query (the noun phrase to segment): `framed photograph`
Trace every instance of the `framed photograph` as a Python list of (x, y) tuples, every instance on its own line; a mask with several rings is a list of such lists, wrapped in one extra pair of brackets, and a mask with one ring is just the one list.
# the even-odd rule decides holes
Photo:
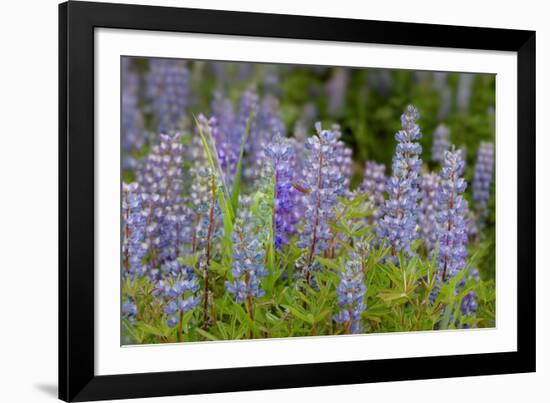
[(66, 402), (527, 372), (535, 371), (535, 32), (528, 31), (68, 1), (59, 6), (59, 162), (60, 166), (59, 315), (59, 397)]

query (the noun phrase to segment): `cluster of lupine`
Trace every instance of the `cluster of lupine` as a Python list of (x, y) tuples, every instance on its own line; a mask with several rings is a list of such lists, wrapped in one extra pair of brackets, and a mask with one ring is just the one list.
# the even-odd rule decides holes
[(476, 207), (483, 217), (486, 217), (488, 213), (487, 204), (490, 197), (490, 188), (493, 180), (494, 160), (494, 149), (492, 144), (487, 142), (481, 142), (477, 155), (477, 160), (474, 173), (473, 184), (473, 199), (476, 205)]
[(364, 176), (361, 188), (361, 190), (367, 194), (373, 210), (372, 214), (368, 218), (368, 222), (371, 224), (377, 222), (382, 215), (382, 211), (385, 200), (384, 193), (386, 188), (387, 178), (385, 174), (386, 166), (373, 161), (368, 161), (365, 163)]
[(461, 151), (446, 151), (440, 175), (440, 182), (436, 192), (437, 213), (436, 220), (438, 224), (437, 231), (439, 242), (437, 254), (437, 266), (443, 282), (453, 277), (465, 266), (467, 254), (466, 247), (468, 240), (465, 218), (467, 210), (467, 203), (462, 194), (466, 188), (466, 183), (462, 176), (464, 168), (464, 162)]
[(135, 168), (135, 160), (132, 154), (143, 146), (145, 142), (145, 134), (143, 116), (139, 104), (139, 84), (140, 78), (138, 74), (131, 69), (129, 58), (122, 58), (122, 90), (121, 97), (123, 113), (121, 125), (122, 133), (122, 145), (125, 155), (123, 165), (127, 168)]
[(434, 161), (443, 162), (445, 152), (449, 149), (450, 145), (450, 130), (443, 124), (439, 124), (433, 134), (432, 155), (432, 160)]
[(192, 268), (184, 266), (175, 260), (166, 262), (162, 267), (160, 279), (157, 283), (154, 292), (156, 296), (163, 299), (164, 306), (163, 310), (168, 316), (167, 323), (169, 327), (174, 327), (179, 324), (183, 315), (197, 306), (201, 302), (197, 293), (199, 289), (199, 284)]
[(149, 100), (156, 120), (156, 130), (160, 133), (165, 133), (177, 130), (183, 127), (182, 117), (186, 115), (186, 110), (189, 104), (189, 73), (187, 68), (184, 63), (178, 60), (168, 59), (151, 59), (149, 66), (149, 72), (146, 78), (146, 96)]
[(328, 248), (328, 241), (332, 238), (329, 222), (334, 216), (334, 208), (338, 201), (338, 196), (343, 194), (345, 190), (344, 184), (346, 180), (336, 162), (339, 155), (337, 151), (339, 147), (339, 132), (330, 130), (322, 129), (321, 124), (317, 122), (316, 127), (317, 135), (308, 138), (305, 145), (309, 153), (306, 160), (303, 175), (303, 201), (305, 222), (301, 231), (298, 246), (307, 250), (304, 256), (303, 269), (306, 280), (309, 281), (311, 273), (317, 264), (314, 257)]
[(391, 247), (391, 254), (393, 258), (401, 251), (409, 255), (411, 244), (416, 236), (416, 231), (418, 210), (417, 206), (419, 195), (419, 176), (422, 163), (420, 156), (422, 149), (418, 141), (422, 136), (416, 121), (420, 115), (414, 106), (409, 105), (406, 111), (401, 117), (402, 130), (396, 133), (395, 138), (398, 143), (392, 165), (392, 175), (387, 184), (387, 191), (390, 198), (385, 202), (384, 215), (379, 224), (378, 231), (378, 237), (387, 241)]
[(349, 70), (341, 68), (339, 69), (335, 69), (331, 78), (326, 87), (329, 99), (328, 112), (331, 117), (339, 117), (343, 113), (347, 91), (349, 78)]
[[(179, 61), (151, 60), (146, 78), (146, 98), (150, 99), (150, 111), (142, 105), (129, 77), (123, 104), (123, 135), (135, 146), (132, 129), (144, 133), (130, 117), (151, 114), (149, 121), (156, 133), (140, 143), (142, 155), (124, 148), (136, 161), (128, 167), (132, 180), (122, 186), (122, 265), (125, 282), (121, 316), (131, 325), (144, 321), (153, 325), (140, 329), (133, 335), (158, 326), (155, 336), (162, 341), (174, 340), (163, 326), (174, 330), (177, 342), (191, 334), (213, 339), (233, 334), (251, 337), (268, 336), (270, 326), (285, 327), (293, 316), (308, 323), (308, 334), (318, 334), (317, 329), (328, 321), (334, 333), (360, 333), (375, 328), (381, 320), (367, 310), (367, 300), (377, 299), (379, 305), (401, 298), (404, 292), (393, 278), (384, 293), (370, 285), (389, 270), (405, 270), (417, 260), (435, 261), (435, 285), (429, 295), (431, 315), (440, 315), (439, 290), (467, 268), (470, 212), (466, 200), (465, 163), (462, 151), (451, 145), (449, 128), (440, 124), (433, 133), (430, 168), (437, 166), (440, 174), (424, 172), (418, 110), (409, 105), (401, 117), (401, 129), (395, 135), (396, 145), (390, 178), (385, 175), (386, 166), (370, 159), (364, 165), (354, 163), (352, 150), (343, 141), (339, 125), (312, 124), (319, 113), (314, 103), (303, 105), (300, 117), (294, 121), (294, 134), (288, 136), (278, 99), (280, 78), (278, 70), (267, 69), (258, 92), (248, 85), (238, 98), (226, 91), (227, 83), (217, 83), (208, 114), (189, 115), (190, 98), (187, 67)], [(481, 218), (487, 215), (495, 156), (491, 143), (481, 143), (473, 178), (473, 199)], [(325, 115), (336, 117), (343, 114), (350, 75), (349, 70), (334, 70), (326, 89), (330, 96)], [(455, 295), (462, 295), (457, 307), (463, 316), (474, 317), (479, 303), (478, 294), (468, 287), (481, 279), (471, 274), (456, 287)], [(254, 76), (245, 68), (236, 72), (245, 81)], [(219, 82), (225, 80), (227, 70), (213, 70)], [(452, 317), (448, 325), (436, 320), (440, 327), (462, 325)], [(424, 276), (411, 289), (428, 287)], [(322, 299), (317, 308), (304, 312), (317, 298)], [(441, 91), (448, 87), (446, 75), (441, 77)], [(419, 74), (417, 80), (427, 80), (432, 76)], [(248, 325), (260, 320), (258, 327)], [(163, 325), (153, 321), (160, 317)], [(303, 334), (293, 329), (290, 334)]]
[(251, 228), (247, 228), (247, 222), (245, 213), (236, 219), (231, 237), (233, 244), (233, 257), (231, 274), (234, 280), (226, 282), (227, 291), (233, 296), (236, 302), (240, 304), (246, 301), (248, 306), (249, 312), (252, 312), (252, 299), (263, 296), (264, 292), (261, 288), (260, 282), (268, 274), (265, 265), (265, 247), (261, 239), (258, 239), (258, 234)]
[(459, 112), (463, 115), (467, 113), (470, 106), (471, 95), (475, 76), (472, 74), (461, 74), (459, 80), (458, 84), (457, 97), (457, 104)]
[(181, 246), (189, 240), (190, 228), (186, 225), (189, 212), (182, 195), (184, 178), (183, 165), (183, 146), (180, 133), (172, 135), (161, 134), (159, 143), (153, 146), (149, 154), (144, 158), (137, 171), (137, 176), (148, 217), (146, 228), (146, 240), (149, 244), (150, 261), (155, 266), (162, 264), (167, 260), (176, 259), (179, 255)]
[(145, 237), (148, 218), (149, 218), (148, 209), (143, 207), (143, 199), (142, 195), (139, 191), (137, 182), (128, 184), (124, 183), (122, 191), (122, 210), (124, 226), (123, 231), (122, 256), (124, 274), (128, 273), (140, 276), (145, 274), (147, 269), (144, 259), (148, 251), (148, 245)]
[(295, 208), (298, 196), (297, 190), (292, 186), (292, 165), (295, 159), (294, 148), (291, 141), (277, 134), (268, 146), (265, 151), (273, 170), (275, 183), (274, 188), (275, 197), (274, 220), (275, 245), (276, 249), (280, 249), (283, 245), (288, 243), (288, 236), (293, 235), (296, 231), (296, 225), (298, 221), (297, 212)]
[(366, 287), (364, 277), (363, 265), (368, 251), (368, 245), (364, 242), (359, 242), (349, 257), (345, 265), (345, 269), (340, 275), (340, 281), (336, 291), (338, 299), (338, 305), (341, 309), (334, 317), (335, 322), (345, 324), (348, 333), (362, 333), (361, 316), (362, 312), (366, 309), (364, 298), (366, 291)]

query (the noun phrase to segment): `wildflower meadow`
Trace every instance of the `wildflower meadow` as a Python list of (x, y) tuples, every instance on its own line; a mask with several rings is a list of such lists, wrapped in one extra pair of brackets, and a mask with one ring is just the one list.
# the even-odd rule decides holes
[(121, 308), (122, 344), (141, 344), (462, 329), (495, 327), (495, 80), (494, 75), (335, 67), (216, 62), (138, 57), (121, 57)]

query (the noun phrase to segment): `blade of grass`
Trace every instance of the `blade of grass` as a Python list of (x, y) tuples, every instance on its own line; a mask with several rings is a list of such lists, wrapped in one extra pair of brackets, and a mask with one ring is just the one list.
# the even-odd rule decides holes
[(254, 110), (252, 109), (247, 120), (245, 131), (241, 144), (238, 162), (236, 168), (232, 191), (231, 196), (231, 204), (234, 212), (236, 213), (238, 209), (238, 200), (240, 192), (241, 179), (242, 171), (242, 165), (245, 148), (250, 132), (251, 124), (254, 114)]
[[(224, 228), (224, 236), (223, 241), (226, 252), (226, 256), (231, 256), (232, 244), (231, 239), (231, 235), (233, 228), (234, 213), (230, 203), (229, 202), (229, 196), (227, 193), (227, 189), (223, 181), (223, 176), (217, 155), (217, 152), (214, 150), (216, 157), (215, 162), (207, 140), (201, 126), (195, 116), (193, 116), (197, 126), (202, 145), (208, 160), (211, 168), (222, 183), (222, 191), (217, 190), (218, 199), (222, 212), (222, 216)], [(210, 133), (208, 129), (207, 134), (210, 140), (211, 144), (214, 144)]]

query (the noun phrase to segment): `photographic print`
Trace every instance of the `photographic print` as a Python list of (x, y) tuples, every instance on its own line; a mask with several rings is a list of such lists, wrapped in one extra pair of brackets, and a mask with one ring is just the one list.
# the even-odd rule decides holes
[(126, 345), (423, 331), (458, 330), (495, 327), (495, 75), (489, 74), (191, 60), (122, 56), (121, 61), (121, 345)]

